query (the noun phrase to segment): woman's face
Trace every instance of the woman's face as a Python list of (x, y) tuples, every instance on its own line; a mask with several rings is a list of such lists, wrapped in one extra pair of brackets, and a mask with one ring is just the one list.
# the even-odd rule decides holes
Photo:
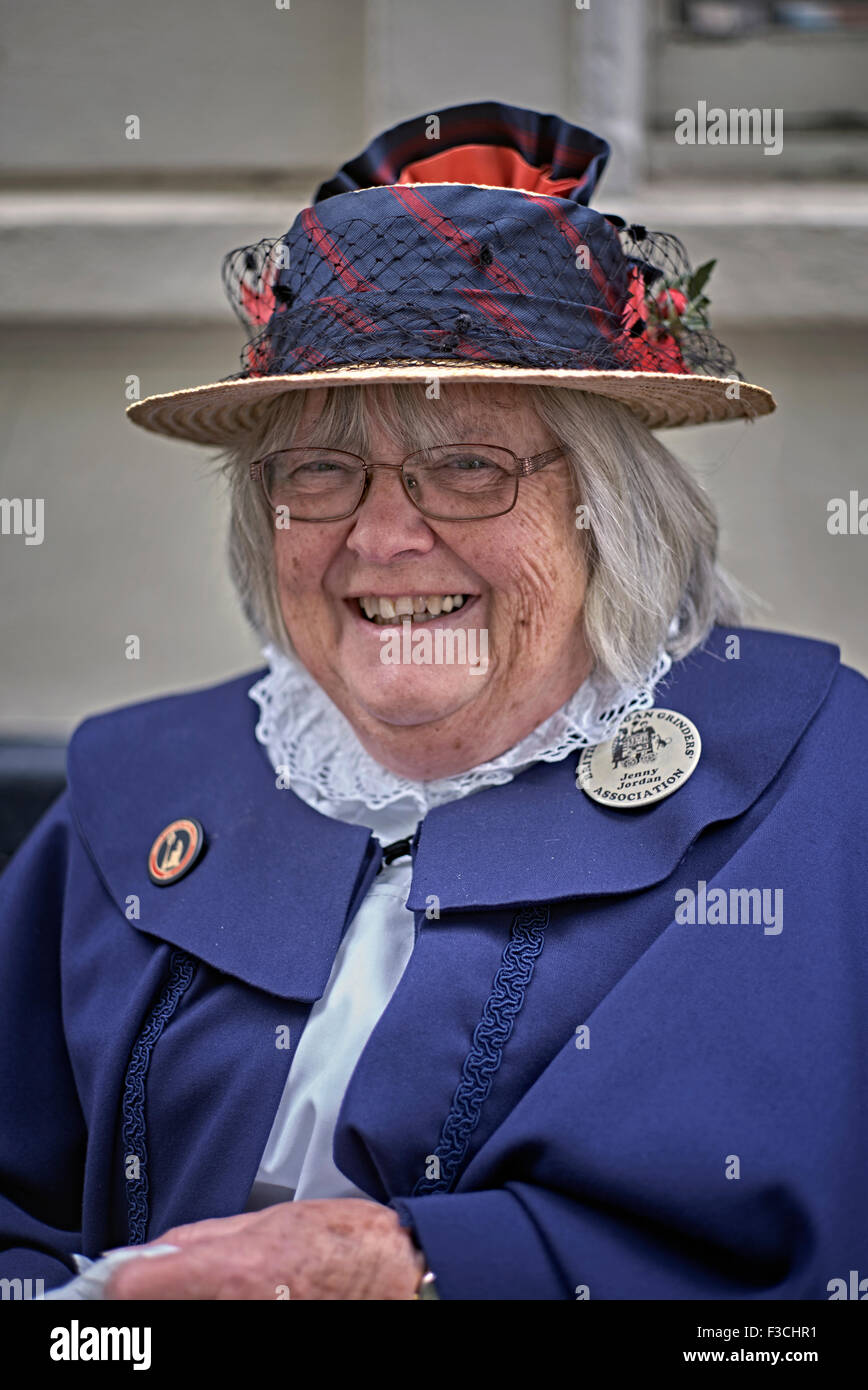
[[(568, 699), (591, 668), (581, 622), (586, 576), (581, 534), (575, 527), (575, 500), (567, 462), (560, 459), (520, 483), (515, 509), (494, 519), (442, 522), (424, 517), (408, 498), (397, 471), (376, 470), (362, 507), (345, 521), (291, 522), (287, 529), (275, 529), (275, 557), (281, 609), (290, 638), (302, 662), (352, 724), (367, 751), (383, 765), (416, 781), (447, 776), (493, 758), (517, 742)], [(452, 440), (506, 446), (520, 457), (538, 454), (559, 444), (531, 409), (521, 388), (448, 386), (429, 409), (448, 413)], [(403, 653), (391, 638), (402, 635), (401, 616), (384, 627), (366, 616), (361, 600), (431, 598), (463, 597), (462, 606), (408, 627)], [(398, 464), (409, 450), (378, 419), (374, 387), (369, 392), (370, 460)], [(315, 443), (347, 448), (346, 441), (314, 432), (323, 396), (310, 390), (292, 445)], [(462, 628), (467, 661), (447, 664), (450, 650), (460, 659)], [(421, 629), (430, 633), (426, 663)], [(437, 664), (437, 628), (441, 628), (441, 663)]]

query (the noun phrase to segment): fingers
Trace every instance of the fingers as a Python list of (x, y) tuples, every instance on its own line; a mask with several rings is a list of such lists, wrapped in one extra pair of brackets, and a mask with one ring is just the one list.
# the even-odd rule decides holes
[[(211, 1220), (167, 1231), (156, 1244), (173, 1244), (181, 1246), (180, 1252), (151, 1259), (132, 1260), (119, 1268), (106, 1283), (105, 1297), (111, 1300), (142, 1301), (275, 1299), (287, 1278), (274, 1275), (273, 1268), (281, 1268), (292, 1260), (291, 1248), (285, 1238), (276, 1243), (274, 1234), (259, 1219), (263, 1213), (251, 1213), (236, 1217)], [(251, 1231), (250, 1226), (260, 1226), (258, 1231)]]
[(111, 1275), (105, 1287), (104, 1295), (107, 1300), (162, 1300), (181, 1299), (190, 1296), (184, 1292), (190, 1269), (190, 1255), (186, 1253), (164, 1256), (157, 1260), (136, 1260), (123, 1265)]
[(134, 1261), (122, 1267), (111, 1277), (106, 1288), (106, 1299), (122, 1301), (156, 1301), (238, 1299), (269, 1296), (264, 1292), (258, 1292), (251, 1277), (253, 1270), (249, 1263), (241, 1261), (237, 1257), (228, 1259), (225, 1241), (219, 1239), (199, 1241), (178, 1254), (151, 1261)]

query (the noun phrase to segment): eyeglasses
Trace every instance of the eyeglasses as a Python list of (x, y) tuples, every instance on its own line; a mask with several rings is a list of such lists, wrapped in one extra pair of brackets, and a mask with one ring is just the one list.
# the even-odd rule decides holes
[(485, 519), (507, 514), (516, 504), (519, 481), (563, 456), (561, 447), (523, 458), (507, 448), (485, 444), (450, 444), (422, 449), (407, 456), (400, 464), (373, 463), (348, 452), (329, 448), (295, 447), (275, 452), (250, 465), (250, 478), (260, 480), (271, 510), (286, 507), (291, 521), (330, 521), (348, 518), (359, 508), (368, 493), (375, 467), (400, 471), (404, 489), (416, 508), (428, 518), (452, 521)]

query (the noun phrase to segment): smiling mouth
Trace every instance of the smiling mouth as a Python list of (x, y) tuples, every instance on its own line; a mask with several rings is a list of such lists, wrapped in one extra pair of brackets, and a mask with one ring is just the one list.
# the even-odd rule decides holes
[(359, 611), (366, 620), (377, 625), (391, 625), (409, 620), (416, 624), (426, 622), (459, 609), (475, 595), (458, 594), (432, 595), (394, 597), (364, 596), (355, 600)]

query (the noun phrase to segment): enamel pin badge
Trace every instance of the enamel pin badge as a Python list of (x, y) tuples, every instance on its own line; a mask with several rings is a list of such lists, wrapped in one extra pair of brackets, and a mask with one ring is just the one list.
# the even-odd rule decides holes
[(173, 821), (162, 830), (152, 845), (148, 858), (148, 871), (151, 882), (160, 886), (176, 882), (190, 870), (198, 859), (204, 844), (204, 833), (201, 824), (193, 818), (184, 818)]
[(621, 723), (614, 740), (584, 749), (576, 770), (576, 786), (598, 803), (618, 809), (633, 809), (662, 800), (683, 786), (697, 766), (701, 751), (701, 739), (696, 726), (684, 715), (672, 710), (652, 708), (632, 713)]

